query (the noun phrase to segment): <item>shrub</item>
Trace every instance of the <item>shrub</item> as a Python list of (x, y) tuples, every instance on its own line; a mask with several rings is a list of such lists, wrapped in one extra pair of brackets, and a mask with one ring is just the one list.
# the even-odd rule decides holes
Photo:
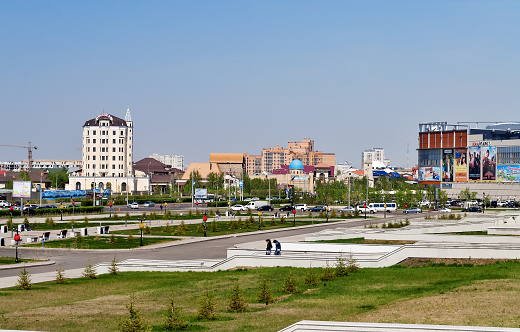
[(154, 220), (155, 220), (157, 216), (156, 213), (157, 212), (151, 212), (149, 216), (149, 219)]
[(130, 212), (126, 212), (125, 216), (125, 220), (127, 220), (131, 219), (131, 217), (129, 213)]
[(166, 219), (171, 219), (171, 211), (167, 210), (164, 215), (163, 218)]
[(268, 303), (273, 301), (270, 288), (267, 279), (268, 278), (264, 276), (260, 285), (260, 290), (257, 297), (258, 301), (258, 302), (263, 303), (265, 302), (267, 306)]
[(346, 218), (346, 216), (345, 211), (341, 211), (340, 216), (342, 218)]
[(83, 240), (84, 240), (82, 235), (80, 234), (79, 234), (74, 238), (74, 242), (77, 244), (79, 244), (83, 242)]
[(200, 319), (216, 320), (218, 318), (215, 307), (216, 307), (216, 302), (215, 304), (214, 296), (208, 292), (206, 292), (205, 295), (200, 298), (199, 301), (198, 311), (197, 318)]
[(143, 232), (144, 234), (149, 235), (151, 234), (151, 229), (148, 225), (144, 227)]
[(187, 228), (185, 224), (184, 220), (181, 220), (181, 223), (176, 227), (175, 234), (182, 235), (186, 232)]
[(310, 266), (306, 275), (304, 281), (306, 285), (315, 286), (319, 285), (318, 284), (318, 279), (315, 274), (314, 274), (311, 266)]
[(212, 232), (218, 232), (218, 226), (216, 221), (214, 219), (211, 223), (211, 228)]
[(133, 242), (134, 241), (134, 237), (131, 235), (133, 234), (129, 234), (127, 238), (125, 239), (129, 242)]
[(347, 266), (346, 260), (343, 256), (341, 252), (338, 258), (337, 256), (337, 259), (335, 265), (335, 270), (334, 272), (337, 277), (339, 277), (348, 276), (349, 272)]
[(232, 290), (228, 300), (228, 307), (229, 311), (238, 312), (244, 312), (248, 310), (248, 305), (243, 294), (242, 290), (239, 285), (238, 280)]
[(112, 275), (117, 275), (119, 274), (119, 270), (118, 266), (119, 260), (115, 258), (117, 257), (114, 254), (114, 257), (109, 268), (109, 273)]
[(337, 216), (336, 210), (335, 209), (331, 209), (330, 216), (330, 218), (336, 218)]
[(175, 305), (174, 297), (172, 293), (168, 305), (168, 313), (165, 319), (163, 326), (164, 329), (169, 331), (174, 330), (183, 330), (188, 328), (188, 322), (182, 318), (181, 313), (181, 309)]
[(295, 294), (299, 292), (299, 291), (296, 280), (292, 274), (292, 270), (290, 270), (284, 281), (282, 285), (282, 290), (283, 292), (291, 294)]
[(331, 281), (336, 279), (333, 269), (330, 267), (328, 261), (325, 268), (323, 268), (322, 274), (320, 278), (320, 280), (325, 281)]
[(116, 242), (118, 241), (115, 235), (113, 234), (112, 234), (109, 239), (109, 243), (112, 244), (118, 243)]
[(198, 225), (196, 231), (199, 233), (204, 233), (204, 228), (205, 230), (204, 223), (202, 222), (199, 224)]
[(131, 297), (130, 303), (126, 306), (128, 311), (129, 316), (120, 320), (118, 327), (119, 327), (119, 331), (124, 332), (149, 331), (148, 323), (143, 319), (139, 313), (140, 309), (134, 306), (135, 298), (134, 294)]
[(349, 252), (349, 256), (346, 260), (346, 263), (347, 269), (349, 273), (354, 273), (359, 271), (359, 265), (358, 265), (356, 260), (353, 257), (352, 251), (350, 254)]
[(56, 270), (56, 276), (55, 280), (57, 284), (64, 284), (68, 283), (68, 279), (66, 278), (64, 274), (64, 270), (61, 269), (61, 263), (59, 266), (59, 269)]
[(89, 224), (89, 220), (87, 216), (85, 216), (84, 218), (84, 222), (87, 226)]
[(53, 217), (47, 217), (45, 220), (45, 224), (50, 227), (51, 227), (55, 226), (55, 222), (54, 221), (52, 218)]
[(319, 218), (326, 218), (326, 216), (325, 212), (321, 211), (319, 213)]
[(20, 273), (20, 275), (17, 281), (17, 287), (20, 289), (24, 290), (28, 290), (32, 288), (32, 282), (30, 276), (30, 274), (26, 271), (25, 266), (24, 268)]
[(97, 273), (95, 269), (92, 265), (90, 260), (89, 260), (82, 274), (83, 278), (88, 279), (96, 279), (97, 277)]

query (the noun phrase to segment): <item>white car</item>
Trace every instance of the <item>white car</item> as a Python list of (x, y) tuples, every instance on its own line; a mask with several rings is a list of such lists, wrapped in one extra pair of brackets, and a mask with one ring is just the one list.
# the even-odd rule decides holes
[(139, 204), (135, 202), (131, 202), (133, 203), (130, 203), (126, 206), (132, 209), (137, 209), (139, 208)]
[(246, 207), (242, 205), (238, 204), (234, 205), (230, 207), (232, 211), (246, 211)]
[(340, 214), (341, 212), (354, 214), (355, 212), (355, 211), (354, 207), (350, 206), (346, 206), (348, 207), (341, 208), (337, 210)]
[(296, 209), (294, 210), (305, 211), (309, 208), (307, 208), (307, 204), (297, 204), (293, 207)]
[(358, 213), (366, 213), (375, 214), (376, 212), (375, 208), (368, 206), (365, 209), (364, 205), (359, 205), (355, 208), (360, 212)]
[(11, 204), (8, 202), (4, 200), (0, 200), (0, 207), (10, 207)]
[(444, 207), (446, 208), (443, 208), (439, 209), (439, 212), (445, 212), (443, 213), (452, 212), (452, 209), (448, 208)]

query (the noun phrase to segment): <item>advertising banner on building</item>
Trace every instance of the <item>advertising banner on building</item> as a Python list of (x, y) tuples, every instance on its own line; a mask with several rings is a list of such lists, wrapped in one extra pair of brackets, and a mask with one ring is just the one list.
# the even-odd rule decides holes
[(443, 150), (442, 163), (442, 181), (445, 182), (453, 182), (454, 178), (454, 174), (453, 155), (453, 150), (451, 149), (445, 149), (447, 150)]
[(455, 152), (455, 176), (454, 181), (457, 182), (466, 182), (467, 180), (467, 160), (466, 149), (456, 149)]
[(28, 198), (32, 197), (31, 196), (31, 187), (32, 189), (31, 181), (13, 181), (13, 197)]
[(480, 181), (481, 175), (480, 177), (481, 171), (481, 160), (480, 151), (481, 151), (479, 146), (473, 146), (469, 147), (469, 154), (468, 158), (469, 162), (468, 164), (469, 174), (469, 181)]
[(498, 165), (497, 168), (497, 182), (520, 182), (520, 165)]
[(419, 167), (419, 181), (440, 181), (440, 174), (441, 168), (439, 167)]
[(482, 147), (482, 180), (486, 182), (496, 182), (496, 146), (489, 146), (487, 147)]

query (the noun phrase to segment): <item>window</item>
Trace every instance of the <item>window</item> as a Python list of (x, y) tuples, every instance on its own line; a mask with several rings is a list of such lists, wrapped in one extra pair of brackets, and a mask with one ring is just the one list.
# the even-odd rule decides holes
[(112, 169), (115, 169), (115, 164), (113, 164), (112, 167)]
[(93, 143), (95, 144), (96, 143), (96, 139), (93, 139)]
[(116, 136), (114, 135), (116, 135), (116, 131), (114, 130), (112, 135)]
[(418, 162), (419, 166), (440, 166), (441, 154), (441, 149), (429, 149), (425, 150), (419, 150), (418, 155)]
[(116, 148), (114, 147), (112, 148), (112, 152), (116, 153), (114, 152), (116, 152)]
[(96, 160), (96, 155), (95, 157), (94, 155), (92, 160)]
[(122, 129), (120, 132), (121, 137), (122, 136), (124, 135)]
[(115, 156), (112, 156), (112, 160), (115, 161)]
[(113, 139), (112, 142), (114, 144), (116, 144), (116, 139)]
[(96, 130), (94, 130), (93, 133), (93, 135), (96, 135)]
[(93, 147), (93, 152), (96, 152), (96, 147)]

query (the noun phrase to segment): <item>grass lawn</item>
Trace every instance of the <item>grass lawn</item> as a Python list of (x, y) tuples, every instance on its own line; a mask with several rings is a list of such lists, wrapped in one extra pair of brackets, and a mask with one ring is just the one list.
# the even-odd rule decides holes
[[(111, 243), (111, 237), (87, 236), (89, 237), (82, 237), (82, 241), (79, 243), (76, 242), (76, 238), (65, 239), (45, 242), (45, 247), (52, 248), (66, 248), (89, 249), (125, 249), (136, 248), (140, 246), (140, 237), (134, 236), (131, 241), (123, 237), (114, 237), (115, 242)], [(144, 246), (165, 242), (175, 241), (181, 239), (169, 238), (151, 238), (143, 237), (143, 242)], [(23, 245), (23, 247), (42, 247), (41, 243), (35, 243)]]
[[(58, 284), (51, 282), (33, 285), (32, 290), (0, 289), (0, 295), (3, 304), (16, 303), (1, 306), (0, 322), (3, 329), (19, 329), (49, 331), (116, 331), (120, 318), (128, 315), (127, 305), (131, 295), (135, 295), (135, 305), (154, 331), (163, 331), (161, 326), (167, 313), (167, 301), (173, 296), (175, 305), (182, 309), (182, 315), (190, 324), (189, 331), (276, 331), (303, 319), (316, 320), (384, 322), (396, 323), (435, 324), (517, 327), (520, 323), (520, 299), (517, 295), (520, 290), (520, 262), (500, 262), (491, 265), (447, 267), (443, 266), (362, 269), (356, 273), (312, 286), (304, 285), (304, 279), (310, 269), (298, 268), (265, 268), (212, 272), (128, 272), (117, 275), (103, 275), (93, 280), (74, 279), (67, 284)], [(207, 293), (212, 294), (219, 319), (213, 321), (197, 319), (197, 311), (201, 297)], [(228, 312), (227, 306), (231, 290), (236, 283), (240, 285), (249, 308), (245, 313)], [(274, 301), (267, 306), (257, 300), (261, 282), (266, 278)], [(291, 295), (282, 292), (282, 285), (290, 272), (299, 286), (299, 293)], [(322, 269), (314, 268), (312, 273), (319, 278), (322, 274)]]
[[(0, 265), (15, 264), (16, 264), (15, 259), (15, 257), (0, 257)], [(19, 258), (19, 263), (23, 263), (34, 262), (40, 261), (41, 260), (25, 259)]]
[[(91, 219), (89, 223), (79, 222), (64, 222), (66, 223), (57, 222), (56, 221), (54, 225), (50, 225), (46, 223), (34, 223), (30, 224), (32, 230), (39, 230), (43, 231), (50, 230), (56, 230), (71, 229), (73, 224), (76, 230), (79, 230), (80, 228), (91, 227), (99, 226), (99, 223), (93, 222)], [(126, 223), (124, 222), (120, 222), (105, 224), (103, 225), (123, 225)]]
[(488, 235), (488, 232), (486, 231), (470, 231), (466, 232), (459, 232), (447, 233), (445, 234), (458, 235)]
[(372, 244), (393, 245), (397, 245), (412, 244), (416, 242), (417, 241), (412, 241), (390, 240), (384, 240), (366, 239), (363, 237), (357, 237), (359, 238), (341, 239), (330, 240), (308, 241), (305, 242), (331, 243), (342, 243), (365, 244)]
[[(213, 221), (214, 218), (208, 219), (206, 226), (206, 230), (207, 236), (215, 236), (248, 232), (258, 230), (258, 216), (252, 216), (251, 218), (247, 216), (243, 216), (230, 220)], [(146, 230), (149, 228), (145, 228), (145, 234), (160, 236), (167, 236), (178, 235), (196, 237), (205, 235), (201, 220), (201, 223), (184, 225), (184, 232), (179, 225), (170, 225), (158, 227), (151, 227), (149, 234)], [(262, 218), (261, 230), (286, 228), (293, 227), (293, 219), (283, 219), (283, 221), (279, 218)], [(312, 218), (296, 218), (296, 226), (326, 223), (326, 219)], [(111, 231), (111, 233), (118, 234), (132, 234), (134, 237), (140, 234), (139, 228), (131, 230)], [(330, 223), (338, 220), (333, 220), (329, 219)]]

